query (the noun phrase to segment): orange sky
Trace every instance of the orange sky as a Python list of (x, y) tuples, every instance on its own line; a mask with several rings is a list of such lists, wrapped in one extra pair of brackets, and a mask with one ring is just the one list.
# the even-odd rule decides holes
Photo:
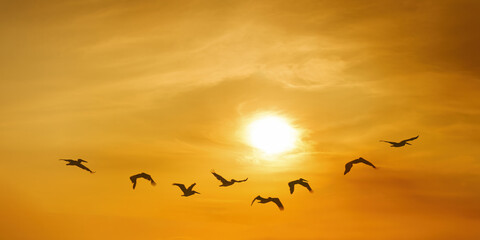
[[(259, 240), (276, 239), (329, 240), (358, 239), (381, 240), (419, 239), (426, 240), (480, 238), (480, 124), (480, 34), (478, 30), (480, 3), (471, 1), (259, 1), (114, 1), (91, 0), (87, 1), (0, 1), (0, 169), (0, 239), (204, 239)], [(245, 128), (258, 114), (275, 114), (289, 120), (301, 133), (301, 144), (294, 151), (265, 160), (244, 141)], [(272, 204), (249, 206), (257, 194), (281, 198), (286, 208), (282, 213)], [(349, 175), (343, 176), (344, 163), (361, 156), (371, 161), (379, 168), (355, 167)], [(308, 179), (315, 192), (311, 194), (303, 189), (290, 196), (286, 182), (300, 178)], [(249, 178), (248, 182), (220, 189), (219, 183), (210, 173), (211, 168), (228, 178)], [(128, 177), (142, 171), (150, 173), (158, 184), (155, 188), (142, 181), (133, 191)], [(84, 158), (95, 174), (64, 165), (58, 158)], [(202, 194), (183, 198), (172, 182), (197, 183), (196, 190)], [(405, 148), (391, 148), (379, 139), (400, 140), (418, 135), (419, 139)]]

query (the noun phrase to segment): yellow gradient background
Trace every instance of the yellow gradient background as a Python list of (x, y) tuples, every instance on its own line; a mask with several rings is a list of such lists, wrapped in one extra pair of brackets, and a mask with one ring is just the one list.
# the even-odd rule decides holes
[[(480, 3), (476, 1), (303, 1), (30, 1), (0, 1), (0, 239), (94, 239), (134, 239), (325, 240), (392, 240), (415, 239), (429, 240), (478, 239), (480, 235), (480, 40), (479, 21)], [(298, 149), (266, 160), (245, 142), (245, 129), (255, 117), (262, 114), (283, 116), (300, 132)], [(210, 172), (212, 168), (227, 178), (250, 178), (247, 182), (222, 189)], [(258, 194), (281, 198), (286, 210), (281, 212), (272, 204), (249, 204)], [(158, 184), (155, 188), (142, 180), (133, 191), (128, 177), (142, 171), (150, 173)], [(356, 165), (349, 174), (343, 176), (344, 164), (361, 156), (377, 165), (378, 170)], [(308, 179), (315, 193), (300, 189), (290, 196), (286, 182), (300, 178)], [(195, 183), (200, 195), (184, 198), (172, 182)], [(67, 165), (58, 158), (83, 158), (95, 174)], [(391, 148), (378, 140), (400, 141), (420, 134), (411, 147)]]

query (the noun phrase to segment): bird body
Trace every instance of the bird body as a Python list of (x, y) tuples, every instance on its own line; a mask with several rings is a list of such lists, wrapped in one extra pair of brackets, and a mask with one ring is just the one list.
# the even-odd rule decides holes
[(130, 177), (131, 182), (133, 183), (133, 189), (135, 189), (138, 177), (139, 178), (143, 178), (150, 181), (151, 185), (155, 186), (156, 184), (156, 183), (151, 176), (152, 175), (147, 174), (143, 172), (138, 174), (137, 174)]
[(394, 142), (390, 141), (380, 140), (380, 142), (386, 142), (391, 144), (391, 147), (402, 147), (406, 145), (406, 144), (411, 145), (411, 144), (407, 142), (412, 141), (418, 138), (420, 136), (418, 136), (408, 139), (403, 140), (399, 142)]
[(313, 192), (313, 191), (308, 183), (308, 181), (302, 178), (297, 179), (299, 180), (295, 180), (288, 183), (289, 189), (290, 189), (290, 193), (293, 194), (294, 190), (296, 184), (302, 185), (303, 186), (309, 190), (309, 192)]
[(214, 171), (210, 172), (223, 184), (219, 185), (220, 187), (224, 187), (233, 185), (234, 183), (238, 183), (247, 181), (249, 179), (247, 178), (242, 180), (238, 180), (232, 179), (229, 181), (224, 178), (218, 174)]
[(178, 186), (181, 190), (183, 193), (183, 195), (180, 195), (185, 197), (193, 195), (196, 193), (196, 194), (200, 194), (200, 193), (193, 190), (193, 187), (197, 184), (195, 183), (194, 183), (187, 189), (184, 184), (174, 183), (172, 185)]
[(280, 210), (284, 210), (284, 206), (283, 205), (280, 201), (279, 198), (271, 198), (273, 197), (264, 198), (259, 195), (255, 198), (254, 198), (251, 204), (251, 207), (255, 201), (256, 200), (258, 200), (258, 203), (260, 203), (264, 204), (269, 202), (273, 202), (277, 205)]
[(60, 160), (68, 162), (66, 165), (72, 166), (76, 166), (80, 168), (90, 172), (91, 173), (95, 173), (92, 171), (84, 165), (81, 163), (83, 162), (87, 163), (88, 162), (82, 159), (72, 160), (74, 159), (60, 159)]
[(353, 164), (362, 163), (366, 164), (373, 167), (374, 168), (376, 168), (372, 163), (368, 161), (361, 157), (360, 158), (353, 160), (345, 164), (345, 170), (344, 175), (348, 173), (351, 169), (353, 166)]

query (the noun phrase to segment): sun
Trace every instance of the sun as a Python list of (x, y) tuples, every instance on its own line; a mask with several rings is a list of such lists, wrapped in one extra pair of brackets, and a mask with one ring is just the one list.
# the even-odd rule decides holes
[(280, 117), (276, 116), (267, 116), (256, 120), (251, 123), (248, 127), (248, 138), (250, 144), (254, 147), (262, 151), (267, 154), (277, 154), (285, 152), (293, 149), (297, 140), (297, 131), (284, 119)]

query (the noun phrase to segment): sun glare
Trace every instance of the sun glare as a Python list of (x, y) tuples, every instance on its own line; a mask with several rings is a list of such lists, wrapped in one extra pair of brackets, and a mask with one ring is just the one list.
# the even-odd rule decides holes
[(285, 152), (291, 150), (295, 147), (295, 143), (297, 139), (297, 131), (292, 127), (288, 123), (285, 119), (275, 116), (267, 116), (254, 121), (248, 127), (248, 135), (250, 144), (254, 147), (259, 149), (267, 154), (276, 154)]

